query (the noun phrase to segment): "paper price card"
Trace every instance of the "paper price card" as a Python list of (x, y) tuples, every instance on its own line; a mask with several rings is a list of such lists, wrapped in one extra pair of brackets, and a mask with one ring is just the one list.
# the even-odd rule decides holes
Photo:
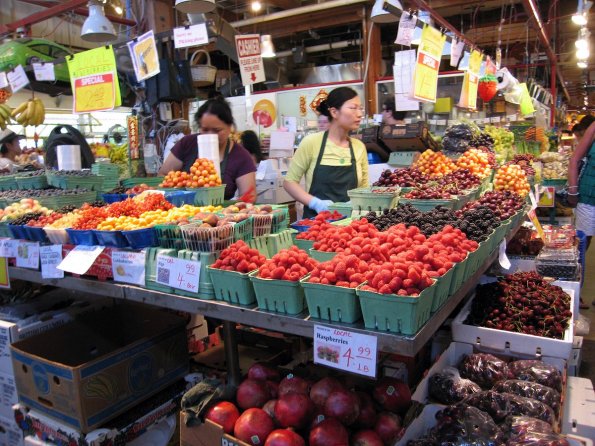
[(59, 269), (74, 274), (81, 275), (85, 274), (104, 250), (104, 246), (90, 246), (76, 245), (72, 251), (71, 250), (57, 267)]
[[(477, 102), (478, 80), (479, 82), (479, 77), (468, 71), (467, 70), (464, 75), (463, 84), (460, 99), (458, 105), (459, 107), (474, 110), (476, 109)], [(489, 123), (491, 119), (487, 118), (488, 119), (484, 119), (484, 123)]]
[(411, 46), (411, 43), (416, 25), (417, 17), (418, 16), (403, 12), (400, 19), (398, 33), (394, 44), (399, 44), (409, 46)]
[(446, 38), (441, 32), (430, 26), (425, 25), (423, 30), (418, 52), (413, 85), (414, 89), (413, 94), (414, 99), (430, 102), (436, 102), (438, 78), (439, 69), (443, 46)]
[(17, 65), (15, 68), (7, 73), (7, 78), (13, 93), (17, 92), (29, 84), (29, 80), (22, 65)]
[(373, 336), (356, 333), (350, 331), (319, 325), (314, 325), (314, 362), (320, 364), (346, 371), (371, 377), (376, 377), (377, 347), (377, 338)]
[(9, 86), (9, 85), (6, 73), (4, 72), (0, 72), (0, 88), (5, 88)]
[(157, 50), (153, 31), (151, 30), (136, 39), (127, 43), (133, 63), (133, 65), (138, 82), (157, 75), (160, 71), (160, 69)]
[(17, 256), (17, 245), (18, 241), (10, 238), (2, 238), (0, 241), (0, 257), (7, 258), (13, 258)]
[(0, 258), (0, 288), (10, 288), (10, 283), (8, 265), (8, 260), (5, 258)]
[(130, 251), (120, 251), (112, 250), (112, 269), (115, 282), (116, 281), (142, 286), (145, 286), (145, 271), (146, 255), (145, 251), (138, 252)]
[(555, 207), (555, 194), (556, 188), (552, 186), (541, 186), (539, 192), (540, 192), (539, 196), (538, 205), (540, 207)]
[(174, 44), (174, 48), (181, 48), (188, 47), (205, 45), (209, 42), (206, 24), (202, 23), (184, 27), (174, 28), (173, 32)]
[(537, 232), (539, 236), (542, 240), (545, 240), (545, 234), (536, 214), (536, 213), (535, 209), (531, 209), (527, 214), (528, 217), (535, 227)]
[(156, 274), (158, 283), (189, 292), (198, 292), (200, 274), (201, 262), (181, 259), (163, 255), (157, 256), (157, 269)]
[(39, 242), (28, 242), (19, 240), (17, 247), (16, 266), (26, 268), (37, 270), (39, 267), (40, 250), (39, 249)]
[(32, 64), (34, 72), (35, 77), (37, 81), (55, 81), (55, 75), (54, 64), (50, 62), (46, 62), (42, 63), (34, 63)]
[[(112, 108), (121, 105), (120, 87), (117, 78), (116, 65), (114, 53), (112, 46), (103, 46), (66, 57), (66, 61), (71, 79), (71, 86), (74, 94), (73, 109), (75, 113), (78, 113), (110, 109), (106, 104), (113, 104)], [(105, 85), (109, 78), (103, 76), (107, 73), (111, 73), (111, 85), (113, 89)], [(79, 95), (77, 97), (77, 84), (79, 88), (88, 87), (78, 91)], [(85, 78), (84, 82), (77, 82), (77, 80)], [(81, 108), (81, 112), (77, 111), (77, 106)]]
[(476, 75), (479, 75), (483, 56), (482, 55), (479, 51), (475, 50), (473, 50), (470, 55), (468, 71)]
[(46, 279), (63, 278), (64, 276), (64, 271), (56, 268), (62, 262), (62, 245), (48, 245), (46, 246), (41, 246), (39, 253), (40, 255), (41, 271), (42, 278)]

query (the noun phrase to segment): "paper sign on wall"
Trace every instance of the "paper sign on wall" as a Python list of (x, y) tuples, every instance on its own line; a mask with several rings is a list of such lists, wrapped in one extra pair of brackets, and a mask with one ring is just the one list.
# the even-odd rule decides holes
[(41, 274), (43, 279), (64, 278), (64, 271), (56, 268), (62, 262), (62, 245), (48, 245), (46, 246), (41, 246), (39, 250), (41, 267)]
[(398, 32), (395, 42), (397, 44), (411, 46), (411, 43), (416, 25), (417, 20), (417, 16), (409, 13), (403, 12), (400, 18)]
[(55, 75), (54, 64), (50, 62), (44, 62), (42, 63), (34, 63), (32, 64), (34, 72), (35, 77), (37, 81), (56, 81)]
[(18, 65), (12, 70), (7, 73), (7, 77), (12, 91), (14, 94), (29, 84), (29, 80), (24, 69), (22, 65)]
[(458, 65), (464, 50), (465, 43), (462, 41), (459, 42), (454, 36), (452, 39), (451, 48), (450, 65), (456, 68)]
[(202, 23), (184, 27), (174, 28), (173, 32), (174, 44), (174, 48), (182, 48), (196, 46), (206, 45), (209, 41), (206, 24)]
[(73, 274), (82, 275), (86, 273), (105, 248), (102, 246), (90, 246), (76, 245), (66, 256), (60, 263), (57, 268)]
[(176, 258), (164, 255), (158, 255), (156, 273), (158, 283), (186, 291), (193, 292), (198, 292), (201, 262)]
[(463, 84), (459, 101), (458, 106), (464, 108), (475, 110), (477, 105), (477, 95), (479, 83), (479, 73), (482, 61), (482, 55), (479, 51), (473, 50), (469, 57), (469, 65), (464, 75)]
[(28, 242), (20, 240), (17, 246), (16, 266), (26, 268), (38, 270), (39, 266), (39, 242)]
[(142, 286), (145, 286), (145, 272), (146, 254), (144, 251), (140, 252), (128, 251), (120, 251), (112, 250), (112, 269), (115, 282), (116, 281)]
[(9, 238), (2, 238), (0, 241), (0, 257), (7, 258), (12, 258), (16, 257), (17, 253), (17, 246), (18, 240), (13, 239)]
[(395, 103), (395, 111), (415, 111), (419, 110), (419, 101), (411, 99), (412, 87), (416, 61), (416, 50), (407, 50), (395, 52), (395, 63), (393, 71), (394, 75)]
[(150, 31), (127, 43), (134, 69), (136, 77), (139, 82), (156, 75), (160, 72), (159, 60), (154, 35), (151, 29)]
[(314, 362), (320, 364), (350, 372), (376, 378), (377, 348), (377, 338), (374, 336), (361, 334), (341, 329), (318, 325), (314, 325)]
[(250, 35), (236, 35), (235, 38), (236, 47), (238, 55), (242, 81), (242, 84), (246, 86), (256, 83), (265, 81), (265, 76), (263, 63), (261, 55), (260, 35), (256, 34), (252, 34)]
[(413, 97), (416, 99), (429, 102), (436, 102), (439, 69), (442, 51), (446, 37), (438, 30), (428, 25), (424, 25), (422, 32), (421, 42), (418, 49), (417, 60), (413, 85), (414, 83)]
[(9, 86), (9, 85), (6, 73), (4, 72), (0, 72), (0, 88), (5, 88)]
[(0, 288), (10, 288), (10, 283), (8, 265), (8, 260), (5, 258), (0, 258)]
[(121, 105), (120, 89), (117, 75), (115, 58), (112, 46), (103, 46), (90, 50), (78, 53), (72, 56), (67, 56), (66, 60), (70, 75), (73, 94), (73, 113), (83, 113), (102, 110), (109, 110)]

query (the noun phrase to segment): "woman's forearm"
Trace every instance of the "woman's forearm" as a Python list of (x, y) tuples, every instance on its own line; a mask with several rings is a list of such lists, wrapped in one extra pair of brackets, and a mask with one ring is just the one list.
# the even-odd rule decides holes
[(313, 197), (313, 196), (305, 191), (298, 183), (291, 181), (285, 180), (283, 184), (286, 191), (295, 199), (305, 205), (308, 205)]

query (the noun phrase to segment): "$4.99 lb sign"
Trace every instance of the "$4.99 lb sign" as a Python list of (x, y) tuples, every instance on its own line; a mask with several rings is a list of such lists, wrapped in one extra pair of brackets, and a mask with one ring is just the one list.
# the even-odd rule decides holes
[(161, 284), (165, 285), (185, 291), (196, 293), (199, 288), (199, 283), (201, 263), (196, 261), (185, 260), (163, 255), (158, 255), (157, 260), (156, 281)]
[(377, 338), (373, 336), (356, 333), (350, 331), (318, 325), (314, 325), (314, 362), (320, 364), (350, 372), (372, 377), (376, 377), (377, 347)]

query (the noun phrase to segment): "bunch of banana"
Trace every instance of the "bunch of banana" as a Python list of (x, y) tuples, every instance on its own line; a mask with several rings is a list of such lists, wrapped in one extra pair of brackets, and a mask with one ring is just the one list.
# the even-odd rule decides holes
[(0, 129), (2, 130), (6, 129), (6, 125), (11, 124), (11, 113), (12, 111), (10, 107), (6, 104), (0, 104)]
[(24, 126), (32, 125), (35, 126), (42, 124), (45, 119), (45, 108), (42, 102), (39, 98), (34, 98), (22, 103), (12, 111), (11, 116), (20, 124)]

